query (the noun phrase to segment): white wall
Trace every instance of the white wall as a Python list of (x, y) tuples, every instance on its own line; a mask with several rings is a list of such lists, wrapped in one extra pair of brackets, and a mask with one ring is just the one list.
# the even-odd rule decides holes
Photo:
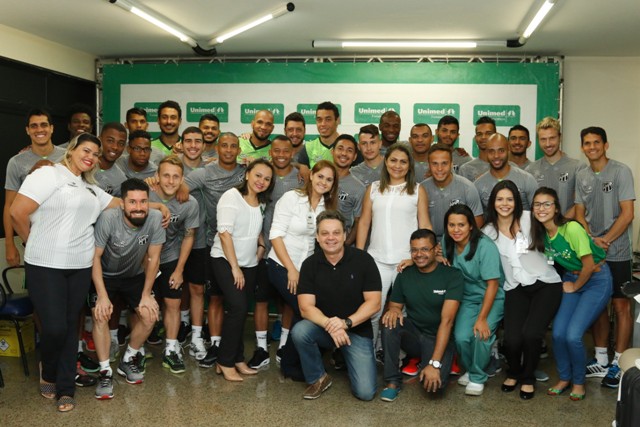
[(34, 65), (77, 77), (93, 81), (95, 80), (95, 56), (88, 53), (73, 49), (15, 29), (0, 24), (0, 56)]
[[(580, 149), (580, 130), (589, 126), (600, 126), (606, 130), (610, 146), (607, 156), (627, 164), (631, 168), (634, 174), (636, 196), (640, 198), (640, 57), (625, 58), (593, 57), (566, 57), (564, 73), (565, 89), (564, 93), (563, 142), (563, 150), (572, 157), (587, 161)], [(638, 248), (638, 236), (640, 222), (639, 205), (637, 200), (635, 206), (636, 217), (634, 224), (634, 247)]]

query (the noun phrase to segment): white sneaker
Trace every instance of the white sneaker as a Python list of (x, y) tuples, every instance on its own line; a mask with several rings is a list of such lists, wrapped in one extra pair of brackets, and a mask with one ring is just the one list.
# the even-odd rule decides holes
[(189, 348), (189, 355), (195, 357), (195, 359), (199, 361), (205, 359), (207, 352), (207, 350), (204, 344), (204, 340), (202, 338), (196, 339), (192, 338)]
[(458, 384), (462, 386), (466, 386), (470, 383), (469, 374), (468, 372), (467, 372), (458, 379)]
[(479, 396), (483, 394), (484, 386), (484, 384), (481, 384), (470, 382), (466, 385), (465, 392), (466, 395)]

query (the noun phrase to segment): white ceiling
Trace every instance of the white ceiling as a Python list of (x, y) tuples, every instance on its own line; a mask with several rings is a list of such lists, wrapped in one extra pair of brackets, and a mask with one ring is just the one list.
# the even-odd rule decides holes
[[(295, 11), (231, 39), (217, 46), (218, 56), (284, 56), (301, 55), (316, 56), (399, 53), (369, 50), (349, 51), (312, 49), (312, 40), (343, 39), (461, 39), (504, 40), (517, 38), (523, 21), (532, 7), (541, 5), (541, 0), (294, 0)], [(187, 44), (105, 0), (3, 0), (0, 23), (103, 58), (159, 57), (185, 57), (196, 56)], [(493, 47), (468, 51), (409, 50), (401, 53), (420, 55), (467, 54), (598, 56), (640, 56), (640, 0), (558, 0), (557, 5), (525, 46), (519, 48)], [(132, 0), (168, 17), (204, 47), (211, 37), (273, 10), (286, 3), (278, 0)]]

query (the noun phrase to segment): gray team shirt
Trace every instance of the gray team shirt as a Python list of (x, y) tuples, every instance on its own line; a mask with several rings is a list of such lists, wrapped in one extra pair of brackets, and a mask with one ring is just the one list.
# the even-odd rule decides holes
[(266, 260), (271, 249), (271, 242), (269, 238), (269, 233), (270, 231), (276, 204), (285, 193), (291, 190), (301, 188), (304, 186), (304, 181), (299, 178), (299, 168), (294, 167), (290, 173), (281, 177), (276, 175), (274, 176), (275, 182), (273, 190), (269, 201), (266, 206), (263, 223), (263, 228), (262, 232), (265, 244), (265, 253), (264, 257)]
[(354, 224), (356, 218), (360, 217), (362, 210), (362, 202), (366, 189), (365, 185), (359, 180), (351, 174), (339, 179), (338, 194), (338, 210), (346, 217), (346, 232), (349, 233)]
[[(199, 225), (195, 233), (193, 247), (192, 249), (201, 249), (206, 247), (206, 215), (203, 189), (195, 189), (190, 192), (191, 196), (193, 196), (197, 202), (199, 207)], [(192, 168), (184, 164), (184, 176), (186, 177), (193, 172), (206, 166), (206, 162), (202, 161), (196, 168)]]
[(143, 273), (143, 262), (150, 245), (159, 245), (165, 243), (165, 230), (161, 227), (162, 215), (158, 210), (151, 209), (145, 222), (140, 228), (131, 228), (126, 225), (123, 210), (118, 208), (104, 210), (95, 224), (95, 242), (96, 246), (104, 249), (101, 261), (104, 277), (111, 278), (131, 278)]
[(473, 183), (467, 179), (459, 175), (453, 174), (453, 180), (444, 188), (439, 187), (432, 177), (425, 180), (420, 184), (425, 188), (428, 195), (430, 220), (439, 242), (443, 236), (445, 231), (444, 220), (445, 214), (450, 207), (457, 204), (464, 204), (470, 207), (474, 216), (478, 216), (483, 215), (483, 207), (477, 190)]
[(369, 186), (372, 182), (381, 180), (380, 179), (382, 167), (384, 167), (384, 161), (374, 168), (369, 167), (365, 162), (363, 162), (353, 167), (350, 169), (350, 173), (362, 182), (365, 186), (365, 187)]
[(121, 185), (127, 178), (123, 171), (114, 163), (111, 168), (106, 170), (100, 169), (96, 172), (95, 177), (99, 187), (107, 193), (117, 197), (121, 197)]
[(150, 160), (146, 168), (142, 171), (138, 172), (133, 170), (129, 168), (128, 161), (128, 157), (121, 156), (116, 162), (116, 164), (124, 173), (127, 178), (136, 178), (144, 180), (146, 178), (154, 176), (157, 170), (157, 165)]
[(578, 160), (570, 158), (563, 153), (561, 158), (556, 163), (552, 164), (544, 157), (530, 164), (526, 169), (536, 180), (539, 187), (548, 187), (553, 189), (557, 192), (561, 205), (561, 211), (565, 213), (574, 206), (575, 200), (575, 193), (576, 177), (579, 170), (588, 167)]
[(465, 156), (461, 156), (455, 149), (453, 149), (452, 154), (453, 172), (457, 174), (459, 171), (460, 166), (467, 163), (472, 161), (473, 159), (474, 158), (469, 155)]
[[(581, 204), (585, 206), (586, 213), (585, 217), (593, 236), (598, 237), (606, 234), (620, 214), (619, 201), (635, 200), (634, 182), (631, 170), (628, 166), (615, 160), (609, 159), (608, 163), (601, 172), (596, 173), (589, 167), (583, 168), (577, 173), (576, 184), (576, 204)], [(626, 261), (632, 259), (632, 225), (630, 224), (626, 232), (620, 235), (616, 240), (611, 243), (607, 252), (607, 261)]]
[(489, 163), (478, 158), (477, 158), (465, 163), (458, 168), (458, 174), (468, 179), (469, 181), (474, 182), (480, 176), (485, 173), (489, 171), (490, 166)]
[(421, 182), (426, 179), (426, 175), (429, 170), (429, 166), (427, 162), (417, 162), (417, 160), (414, 164), (415, 176), (416, 182), (420, 183)]
[(167, 201), (160, 198), (158, 194), (154, 192), (150, 192), (150, 201), (153, 202), (163, 203), (170, 211), (170, 220), (169, 225), (166, 230), (166, 239), (163, 245), (160, 257), (160, 263), (163, 264), (179, 259), (181, 246), (185, 232), (189, 229), (193, 229), (199, 227), (199, 207), (196, 199), (191, 195), (185, 203), (180, 203), (174, 198)]
[(245, 173), (245, 168), (238, 164), (231, 172), (222, 168), (216, 163), (210, 163), (203, 168), (192, 172), (185, 178), (185, 182), (189, 188), (190, 192), (198, 189), (202, 190), (204, 199), (206, 216), (206, 241), (208, 246), (212, 246), (217, 229), (216, 215), (218, 202), (223, 193), (230, 189), (239, 185), (243, 180)]
[(522, 200), (523, 210), (532, 211), (533, 196), (538, 187), (537, 183), (533, 176), (527, 172), (522, 170), (510, 163), (510, 172), (503, 178), (499, 180), (493, 176), (490, 172), (486, 172), (477, 179), (474, 184), (479, 193), (483, 208), (486, 211), (492, 189), (499, 181), (510, 180), (514, 182), (518, 189)]
[(54, 149), (48, 156), (42, 157), (29, 150), (23, 152), (12, 157), (8, 162), (6, 172), (5, 190), (8, 190), (17, 192), (32, 168), (39, 160), (49, 160), (54, 163), (58, 162), (63, 158), (66, 150), (54, 145)]

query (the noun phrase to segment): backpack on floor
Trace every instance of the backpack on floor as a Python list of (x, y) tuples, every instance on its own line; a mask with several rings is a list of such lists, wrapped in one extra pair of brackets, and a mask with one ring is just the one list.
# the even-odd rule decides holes
[(623, 373), (621, 381), (616, 411), (616, 427), (632, 427), (640, 425), (640, 370), (634, 366)]

